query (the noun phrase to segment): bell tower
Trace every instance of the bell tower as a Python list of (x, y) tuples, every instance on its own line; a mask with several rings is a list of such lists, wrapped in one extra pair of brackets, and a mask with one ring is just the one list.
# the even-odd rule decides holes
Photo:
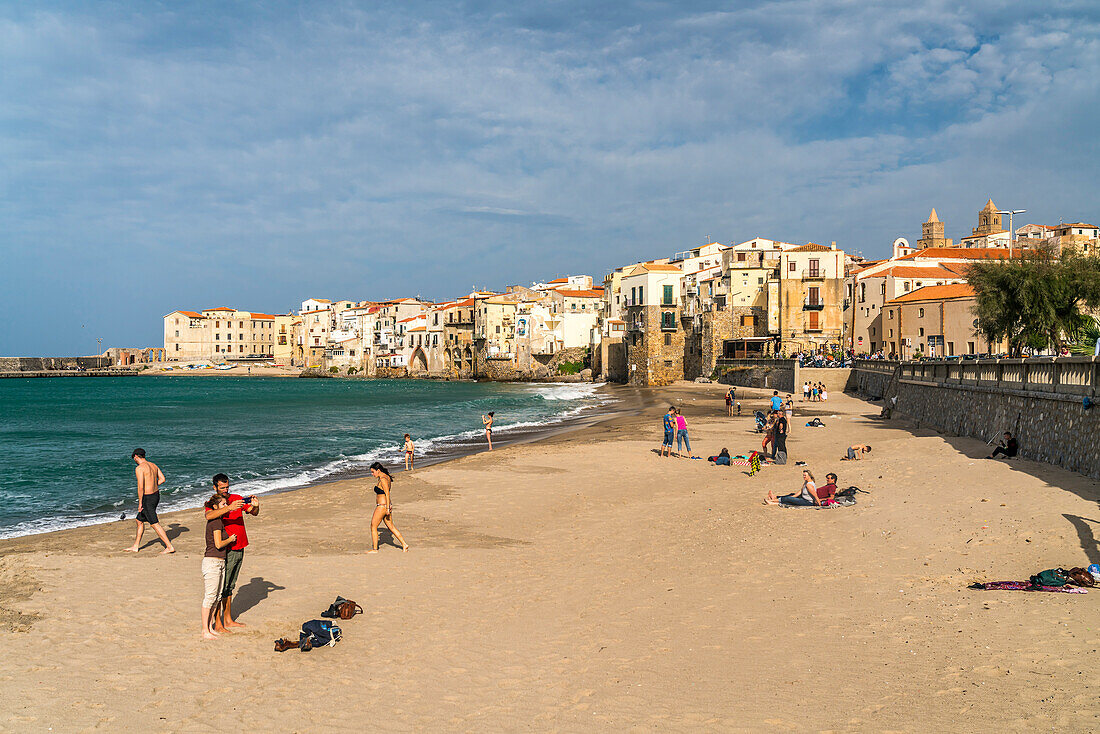
[(972, 236), (980, 236), (992, 234), (1003, 231), (1002, 219), (995, 205), (990, 198), (986, 204), (978, 214), (978, 227), (973, 230)]
[(952, 247), (952, 240), (945, 238), (945, 224), (939, 220), (936, 210), (933, 207), (927, 221), (922, 224), (922, 236), (917, 242), (917, 247), (921, 249), (936, 247)]

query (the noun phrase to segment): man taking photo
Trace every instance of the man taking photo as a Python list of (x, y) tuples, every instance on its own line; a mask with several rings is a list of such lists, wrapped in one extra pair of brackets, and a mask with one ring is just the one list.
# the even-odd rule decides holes
[(260, 512), (257, 497), (252, 496), (247, 499), (229, 492), (229, 478), (225, 473), (219, 473), (212, 478), (216, 493), (224, 497), (229, 504), (217, 509), (207, 510), (205, 514), (207, 521), (222, 517), (226, 536), (236, 535), (236, 542), (226, 551), (225, 568), (225, 576), (220, 603), (214, 614), (214, 630), (220, 632), (229, 628), (246, 626), (233, 619), (231, 604), (232, 596), (243, 560), (244, 551), (248, 544), (243, 517), (245, 513), (255, 516)]

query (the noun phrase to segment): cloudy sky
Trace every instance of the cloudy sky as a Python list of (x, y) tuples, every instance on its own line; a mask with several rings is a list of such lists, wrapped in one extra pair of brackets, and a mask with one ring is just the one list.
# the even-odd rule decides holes
[(968, 233), (988, 196), (1001, 207), (1028, 208), (1027, 222), (1099, 219), (1100, 3), (1084, 0), (1050, 3), (815, 0), (745, 3), (580, 2), (313, 3), (268, 1), (261, 3), (2, 3), (0, 13), (0, 355), (85, 354), (103, 346), (160, 345), (163, 315), (174, 309), (221, 305), (283, 313), (307, 297), (374, 299), (412, 295), (436, 298), (582, 271), (600, 277), (615, 265), (669, 254), (714, 239), (728, 243), (762, 235), (796, 242), (836, 240), (843, 248), (881, 257), (897, 235), (915, 240), (930, 207), (936, 206), (952, 237)]

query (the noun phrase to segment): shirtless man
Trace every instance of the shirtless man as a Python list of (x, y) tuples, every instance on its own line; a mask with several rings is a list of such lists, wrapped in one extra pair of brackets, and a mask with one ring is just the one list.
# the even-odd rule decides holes
[(863, 454), (871, 451), (871, 445), (854, 445), (849, 447), (848, 446), (846, 457), (842, 458), (841, 461), (852, 460), (860, 460)]
[(135, 543), (125, 551), (138, 553), (144, 530), (144, 525), (147, 521), (166, 547), (160, 554), (170, 554), (176, 551), (159, 522), (156, 510), (159, 502), (159, 486), (164, 483), (165, 477), (158, 466), (146, 460), (144, 449), (138, 448), (132, 452), (132, 458), (137, 464), (135, 471), (138, 495), (138, 513), (135, 519), (137, 524)]

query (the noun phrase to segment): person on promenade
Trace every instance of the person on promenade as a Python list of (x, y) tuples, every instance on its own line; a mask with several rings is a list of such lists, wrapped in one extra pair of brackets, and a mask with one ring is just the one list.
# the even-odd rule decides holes
[(733, 387), (729, 387), (725, 396), (725, 400), (727, 411), (727, 416), (732, 417), (734, 413), (735, 395), (735, 391)]
[(1004, 432), (1002, 440), (992, 453), (985, 458), (993, 459), (1003, 455), (1007, 458), (1015, 457), (1018, 452), (1018, 442), (1010, 432)]
[(378, 525), (384, 522), (393, 536), (401, 545), (403, 551), (408, 553), (409, 547), (392, 521), (392, 507), (390, 493), (392, 482), (392, 477), (389, 471), (379, 462), (374, 462), (369, 469), (378, 482), (374, 489), (376, 496), (376, 506), (372, 516), (370, 529), (372, 541), (372, 549), (369, 553), (377, 553), (379, 545)]
[(773, 395), (770, 400), (771, 410), (774, 411), (778, 411), (782, 409), (783, 401), (779, 395), (778, 391), (773, 391)]
[(784, 413), (780, 411), (776, 413), (776, 418), (773, 431), (772, 452), (771, 458), (774, 462), (781, 465), (785, 465), (787, 460), (787, 454), (786, 441), (789, 429), (789, 423)]
[(810, 398), (810, 386), (808, 382), (804, 382), (803, 389), (803, 401), (808, 402)]
[(695, 458), (691, 450), (686, 419), (685, 419), (680, 410), (676, 410), (676, 422), (677, 430), (676, 434), (677, 450), (677, 455), (683, 457), (682, 448), (686, 447), (688, 458)]
[(814, 477), (809, 470), (803, 470), (803, 484), (799, 494), (790, 494), (777, 497), (769, 490), (764, 504), (792, 506), (819, 506), (821, 502), (817, 494)]
[(784, 405), (787, 419), (789, 425), (793, 417), (793, 395), (788, 395)]
[(221, 508), (208, 509), (205, 514), (207, 520), (222, 518), (225, 531), (236, 536), (234, 543), (226, 552), (225, 573), (221, 596), (214, 618), (214, 631), (221, 632), (231, 628), (247, 626), (234, 620), (232, 613), (232, 597), (239, 574), (248, 540), (243, 517), (245, 513), (255, 516), (259, 514), (259, 504), (256, 497), (252, 496), (246, 501), (244, 497), (229, 492), (229, 480), (227, 474), (219, 473), (213, 477), (215, 492), (227, 501)]
[(160, 524), (157, 509), (160, 497), (159, 486), (165, 482), (165, 477), (159, 467), (146, 459), (146, 452), (141, 448), (135, 448), (131, 457), (137, 464), (135, 471), (138, 496), (138, 512), (136, 516), (136, 537), (133, 545), (125, 550), (129, 552), (139, 552), (139, 548), (144, 531), (144, 524), (148, 522), (165, 547), (161, 554), (170, 554), (175, 552), (175, 548)]
[[(223, 517), (219, 516), (206, 520), (205, 539), (206, 547), (201, 566), (201, 570), (204, 583), (204, 594), (201, 611), (202, 631), (203, 639), (216, 639), (218, 635), (213, 628), (213, 619), (212, 610), (216, 609), (221, 596), (225, 572), (226, 547), (235, 542), (236, 535), (225, 536)], [(206, 511), (223, 509), (227, 504), (225, 497), (216, 493), (203, 504)]]
[(404, 450), (406, 471), (412, 470), (413, 466), (414, 444), (409, 433), (404, 434)]
[(673, 449), (673, 445), (676, 432), (676, 407), (670, 406), (663, 419), (663, 424), (664, 432), (662, 445), (658, 455), (671, 457)]
[(821, 401), (828, 401), (828, 392), (826, 386), (821, 382), (820, 387)]
[(492, 430), (494, 419), (494, 412), (490, 412), (482, 416), (485, 433), (488, 444), (489, 450), (493, 450), (492, 441)]
[(850, 460), (860, 460), (863, 454), (871, 452), (871, 445), (854, 445), (847, 448), (846, 457), (842, 458), (841, 461)]

